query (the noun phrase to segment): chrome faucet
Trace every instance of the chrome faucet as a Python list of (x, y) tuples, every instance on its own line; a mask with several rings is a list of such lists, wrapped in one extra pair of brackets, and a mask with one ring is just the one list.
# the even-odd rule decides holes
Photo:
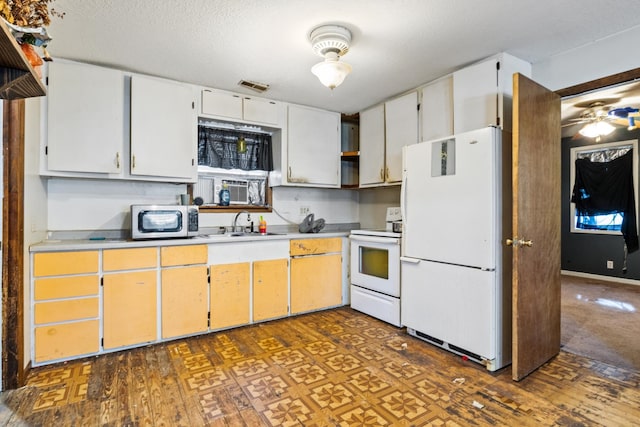
[(235, 215), (232, 225), (232, 232), (236, 232), (236, 226), (238, 218), (242, 213), (246, 213), (247, 215), (247, 221), (251, 223), (250, 212), (246, 211), (247, 210), (242, 210)]

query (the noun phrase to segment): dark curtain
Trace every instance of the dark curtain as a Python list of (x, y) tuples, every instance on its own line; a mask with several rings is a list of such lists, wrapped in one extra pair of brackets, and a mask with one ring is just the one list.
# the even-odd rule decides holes
[(636, 223), (636, 214), (633, 177), (633, 150), (629, 150), (626, 154), (612, 160), (604, 162), (592, 162), (589, 158), (575, 159), (575, 181), (571, 201), (575, 204), (579, 215), (598, 215), (616, 213), (623, 213), (623, 219), (621, 230), (629, 253), (636, 251), (639, 247)]
[[(198, 164), (213, 167), (227, 169), (256, 170), (273, 171), (272, 146), (271, 136), (266, 134), (198, 126)], [(246, 153), (238, 152), (237, 148), (239, 138), (244, 138), (246, 145)]]

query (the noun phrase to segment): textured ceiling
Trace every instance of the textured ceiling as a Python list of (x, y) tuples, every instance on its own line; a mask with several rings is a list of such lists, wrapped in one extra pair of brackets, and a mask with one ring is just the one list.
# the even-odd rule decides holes
[[(575, 48), (640, 25), (638, 0), (448, 0), (120, 0), (56, 0), (51, 5), (66, 16), (62, 19), (53, 17), (49, 32), (53, 39), (48, 49), (53, 56), (93, 63), (243, 93), (253, 93), (236, 85), (242, 79), (257, 81), (272, 86), (261, 96), (348, 113), (355, 112), (498, 52), (506, 52), (533, 63), (555, 54)], [(322, 58), (313, 53), (307, 36), (314, 27), (328, 22), (347, 26), (353, 33), (351, 49), (342, 59), (352, 65), (353, 71), (341, 86), (332, 91), (322, 86), (309, 69)]]

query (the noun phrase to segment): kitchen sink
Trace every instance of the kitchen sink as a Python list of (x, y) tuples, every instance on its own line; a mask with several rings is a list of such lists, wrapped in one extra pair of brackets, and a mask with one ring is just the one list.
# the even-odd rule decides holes
[(268, 232), (263, 234), (258, 232), (232, 232), (224, 234), (231, 237), (250, 236), (262, 236), (279, 235), (283, 235), (286, 233), (278, 233)]

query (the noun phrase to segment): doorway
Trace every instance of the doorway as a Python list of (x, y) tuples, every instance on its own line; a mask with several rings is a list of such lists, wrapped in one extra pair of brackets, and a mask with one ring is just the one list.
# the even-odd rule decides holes
[[(637, 331), (639, 319), (634, 302), (640, 294), (640, 286), (636, 286), (640, 280), (640, 252), (632, 253), (625, 257), (622, 234), (607, 234), (571, 232), (570, 175), (570, 148), (640, 139), (640, 119), (635, 121), (636, 113), (630, 111), (640, 107), (640, 68), (627, 72), (556, 92), (562, 96), (562, 258), (561, 263), (563, 272), (562, 285), (562, 346), (564, 350), (622, 367), (639, 369), (636, 358), (625, 348), (624, 330), (631, 328)], [(586, 125), (598, 121), (604, 121), (613, 128), (608, 135), (584, 136), (579, 133)], [(628, 117), (616, 117), (615, 110), (627, 110)], [(604, 324), (615, 325), (607, 328), (600, 328)], [(633, 183), (638, 186), (638, 176)]]

